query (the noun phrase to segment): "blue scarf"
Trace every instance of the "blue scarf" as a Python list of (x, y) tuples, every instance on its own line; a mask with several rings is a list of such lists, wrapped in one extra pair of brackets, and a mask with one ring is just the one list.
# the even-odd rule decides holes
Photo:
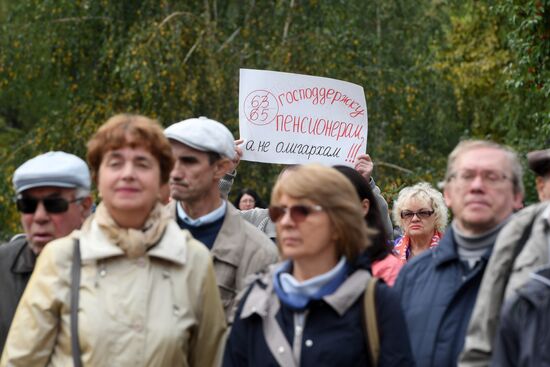
[(285, 261), (274, 273), (274, 289), (281, 302), (295, 311), (304, 311), (311, 300), (319, 300), (326, 296), (335, 292), (347, 277), (349, 266), (343, 256), (337, 265), (332, 269), (325, 273), (302, 282), (297, 281), (290, 273), (293, 263), (289, 260)]

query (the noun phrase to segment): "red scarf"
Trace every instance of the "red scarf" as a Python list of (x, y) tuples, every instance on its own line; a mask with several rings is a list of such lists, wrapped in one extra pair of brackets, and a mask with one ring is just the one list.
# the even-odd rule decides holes
[[(410, 243), (410, 239), (408, 235), (404, 235), (396, 241), (393, 251), (394, 253), (402, 263), (406, 263), (410, 257), (411, 253)], [(429, 248), (430, 249), (437, 247), (442, 236), (442, 233), (436, 230), (435, 231), (430, 243)]]

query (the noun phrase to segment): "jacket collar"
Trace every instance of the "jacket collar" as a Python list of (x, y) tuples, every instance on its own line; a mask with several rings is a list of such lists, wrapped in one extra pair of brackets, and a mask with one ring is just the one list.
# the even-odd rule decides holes
[[(454, 239), (454, 232), (451, 225), (445, 232), (439, 243), (439, 246), (430, 251), (434, 259), (436, 267), (443, 266), (448, 263), (453, 262), (460, 261), (457, 250), (457, 244)], [(490, 249), (483, 254), (481, 258), (487, 261), (490, 257), (494, 244), (494, 242)]]
[(36, 261), (36, 256), (28, 243), (25, 237), (17, 240), (23, 242), (18, 251), (18, 254), (15, 258), (11, 269), (13, 273), (19, 273), (21, 274), (32, 273), (34, 269)]
[(246, 233), (245, 222), (240, 213), (231, 203), (227, 202), (225, 218), (221, 228), (212, 247), (211, 253), (214, 258), (237, 267), (241, 263), (242, 255), (244, 248), (243, 244), (246, 242)]
[[(95, 220), (92, 217), (83, 230), (76, 233), (78, 239), (80, 239), (81, 255), (83, 261), (90, 260), (97, 260), (124, 255), (124, 251), (114, 244), (112, 244), (100, 229)], [(186, 263), (186, 245), (190, 235), (187, 231), (182, 231), (174, 221), (170, 221), (167, 226), (163, 235), (158, 243), (147, 252), (147, 256), (159, 258), (182, 265)]]
[(365, 270), (357, 270), (349, 276), (343, 284), (332, 294), (325, 296), (323, 299), (341, 316), (346, 312), (365, 291), (366, 285), (371, 276), (369, 272)]
[(436, 266), (440, 266), (446, 263), (455, 261), (459, 260), (456, 246), (457, 246), (454, 240), (454, 233), (450, 225), (441, 239), (438, 247), (434, 249), (431, 253), (434, 258), (435, 264)]
[[(245, 222), (240, 213), (231, 203), (226, 200), (226, 209), (224, 221), (211, 250), (212, 257), (219, 260), (230, 264), (236, 267), (240, 264), (244, 247), (242, 245), (246, 240), (246, 233)], [(168, 210), (175, 219), (177, 215), (176, 201), (171, 201), (168, 205)]]
[[(253, 314), (257, 314), (263, 318), (267, 316), (271, 297), (277, 297), (273, 288), (273, 277), (276, 269), (281, 266), (281, 263), (271, 265), (265, 273), (257, 275), (247, 298), (244, 304), (240, 315), (241, 319), (245, 319)], [(329, 305), (341, 316), (350, 308), (365, 291), (366, 284), (371, 276), (367, 270), (362, 269), (358, 269), (350, 275), (334, 293), (333, 293), (322, 298)]]

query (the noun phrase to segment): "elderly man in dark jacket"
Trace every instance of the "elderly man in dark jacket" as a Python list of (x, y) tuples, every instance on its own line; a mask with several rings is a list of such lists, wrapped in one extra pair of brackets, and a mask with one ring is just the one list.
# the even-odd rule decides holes
[(406, 318), (413, 351), (417, 365), (425, 367), (454, 366), (463, 347), (466, 330), (485, 268), (497, 235), (514, 211), (522, 206), (523, 193), (521, 164), (515, 152), (498, 144), (486, 141), (462, 141), (449, 156), (444, 191), (445, 201), (454, 214), (454, 219), (437, 248), (427, 251), (410, 261), (401, 271), (395, 286), (401, 297), (402, 307)]
[(90, 212), (92, 201), (90, 194), (90, 176), (88, 167), (84, 161), (74, 155), (62, 152), (50, 152), (38, 156), (24, 163), (14, 173), (13, 182), (17, 196), (17, 207), (21, 215), (21, 221), (25, 234), (16, 236), (8, 243), (0, 247), (0, 353), (1, 355), (16, 308), (34, 268), (36, 259), (45, 245), (52, 240), (66, 236), (79, 227)]

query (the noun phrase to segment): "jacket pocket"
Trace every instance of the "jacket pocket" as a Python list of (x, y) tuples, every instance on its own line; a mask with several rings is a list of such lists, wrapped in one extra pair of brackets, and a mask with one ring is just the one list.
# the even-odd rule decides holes
[(535, 270), (538, 266), (542, 264), (538, 256), (524, 249), (517, 258), (513, 265), (512, 269), (505, 292), (505, 299), (510, 298), (515, 292), (519, 288), (529, 279), (529, 274)]
[(231, 309), (237, 293), (235, 289), (226, 286), (222, 284), (219, 284), (218, 286), (220, 293), (221, 298), (224, 309)]
[(232, 303), (235, 298), (238, 291), (236, 285), (236, 276), (237, 268), (232, 264), (215, 259), (214, 264), (214, 268), (216, 275), (217, 282), (223, 306), (226, 310), (231, 307)]

